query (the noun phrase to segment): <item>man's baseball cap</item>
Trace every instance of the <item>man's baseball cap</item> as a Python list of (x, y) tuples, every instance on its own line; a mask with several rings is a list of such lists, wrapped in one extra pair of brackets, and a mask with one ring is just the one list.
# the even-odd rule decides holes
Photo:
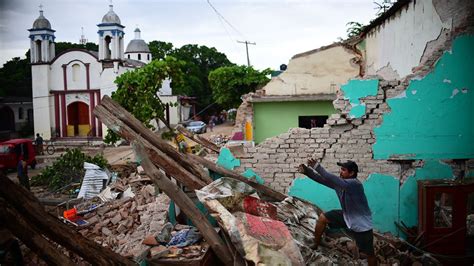
[(337, 165), (345, 168), (350, 171), (352, 171), (356, 173), (358, 173), (358, 165), (353, 161), (349, 160), (345, 162), (338, 162)]

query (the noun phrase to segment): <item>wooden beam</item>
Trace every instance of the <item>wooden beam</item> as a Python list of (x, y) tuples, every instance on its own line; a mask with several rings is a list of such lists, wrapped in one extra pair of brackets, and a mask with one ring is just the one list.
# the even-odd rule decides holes
[(243, 176), (239, 173), (235, 171), (226, 169), (204, 158), (191, 154), (187, 155), (194, 161), (213, 171), (222, 175), (228, 177), (238, 180), (247, 184), (251, 186), (260, 192), (269, 197), (278, 201), (284, 200), (287, 196), (284, 194), (274, 190), (262, 184), (260, 184)]
[[(211, 182), (206, 182), (196, 177), (181, 166), (181, 163), (185, 161), (190, 162), (183, 156), (181, 156), (182, 160), (176, 161), (169, 157), (157, 147), (144, 138), (144, 134), (141, 132), (139, 133), (117, 118), (118, 115), (107, 110), (103, 105), (95, 106), (94, 112), (107, 127), (111, 129), (125, 139), (131, 142), (138, 140), (143, 143), (152, 155), (150, 158), (154, 163), (164, 170), (170, 175), (190, 189), (199, 189)], [(152, 132), (148, 129), (146, 129), (147, 132)], [(194, 166), (199, 167), (199, 164)]]
[(6, 203), (6, 201), (0, 198), (0, 218), (1, 224), (24, 243), (28, 248), (34, 252), (46, 262), (50, 265), (69, 265), (71, 266), (76, 265), (70, 258), (60, 252), (57, 247), (43, 237), (41, 231), (36, 227), (34, 223), (27, 221), (21, 214)]
[(201, 137), (202, 136), (196, 135), (194, 134), (185, 128), (180, 125), (176, 126), (176, 130), (177, 130), (181, 133), (188, 138), (217, 153), (221, 152), (220, 151), (219, 147), (215, 144), (206, 139)]
[[(175, 161), (180, 163), (181, 166), (194, 175), (203, 180), (207, 180), (205, 179), (208, 178), (208, 174), (198, 165), (194, 165), (186, 160), (182, 153), (178, 151), (159, 136), (144, 126), (142, 122), (137, 119), (125, 109), (113, 100), (108, 96), (104, 96), (101, 102), (100, 106), (102, 106), (115, 116), (115, 120), (120, 120), (125, 125), (126, 125), (135, 132), (141, 135), (145, 139)], [(113, 130), (113, 125), (106, 125)], [(94, 113), (98, 116), (98, 114), (94, 109)]]
[(59, 244), (69, 250), (77, 254), (92, 264), (103, 265), (133, 265), (132, 261), (125, 258), (107, 248), (101, 246), (93, 241), (82, 236), (82, 235), (61, 222), (55, 217), (45, 211), (43, 207), (35, 197), (30, 192), (16, 184), (8, 178), (0, 178), (0, 197), (3, 197), (7, 203), (11, 205), (21, 216), (31, 224), (34, 224), (42, 234), (50, 240)]
[(227, 265), (233, 265), (232, 255), (225, 244), (207, 219), (205, 215), (200, 212), (195, 206), (193, 202), (180, 188), (169, 179), (158, 169), (155, 166), (150, 159), (144, 145), (138, 141), (135, 141), (135, 146), (138, 154), (142, 160), (142, 165), (148, 176), (155, 182), (158, 187), (172, 199), (187, 216), (199, 230), (221, 261)]

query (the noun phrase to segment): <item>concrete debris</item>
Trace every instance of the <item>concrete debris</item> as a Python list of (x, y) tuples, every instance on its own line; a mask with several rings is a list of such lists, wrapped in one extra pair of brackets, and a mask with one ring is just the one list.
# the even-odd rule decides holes
[(210, 137), (210, 141), (216, 145), (220, 147), (223, 145), (225, 145), (229, 140), (229, 136), (222, 134), (217, 134), (215, 135), (211, 135)]
[(467, 217), (467, 235), (472, 236), (474, 236), (474, 214), (469, 214)]
[[(169, 198), (163, 194), (156, 195), (155, 189), (148, 179), (136, 174), (131, 173), (129, 178), (122, 178), (107, 188), (109, 190), (120, 191), (124, 192), (122, 198), (108, 202), (93, 212), (88, 213), (83, 217), (90, 223), (87, 227), (80, 229), (81, 234), (107, 247), (122, 255), (126, 256), (139, 257), (142, 251), (146, 249), (146, 245), (142, 243), (146, 237), (158, 233), (167, 221), (168, 215)], [(135, 194), (135, 197), (129, 196)]]
[[(173, 238), (176, 243), (180, 232), (189, 231), (194, 234), (185, 234), (192, 236), (200, 233), (190, 226), (177, 224), (174, 226), (168, 222), (168, 211), (170, 200), (166, 195), (157, 191), (148, 177), (139, 174), (140, 168), (134, 173), (130, 173), (128, 178), (123, 178), (106, 188), (107, 195), (119, 195), (119, 199), (110, 199), (103, 205), (84, 215), (89, 224), (85, 227), (80, 227), (79, 232), (84, 236), (95, 241), (103, 246), (108, 247), (122, 256), (132, 258), (136, 263), (148, 259), (152, 260), (167, 259), (189, 259), (201, 257), (209, 250), (209, 245), (201, 241), (196, 243), (201, 237), (189, 240), (185, 237), (178, 246), (165, 247)], [(97, 197), (81, 204), (85, 206), (97, 204)]]
[[(256, 264), (278, 265), (300, 265), (329, 264), (358, 265), (367, 263), (362, 255), (358, 253), (351, 236), (337, 232), (327, 233), (319, 249), (312, 249), (313, 243), (314, 227), (321, 211), (318, 207), (301, 200), (289, 197), (267, 186), (250, 181), (238, 172), (226, 170), (203, 158), (195, 155), (180, 153), (148, 130), (135, 118), (116, 103), (106, 96), (93, 112), (108, 126), (114, 129), (129, 141), (135, 143), (136, 151), (142, 160), (143, 169), (195, 224), (206, 241), (201, 243), (201, 248), (206, 243), (211, 245), (215, 255), (225, 264), (240, 265), (244, 258)], [(101, 216), (95, 226), (87, 228), (84, 233), (103, 245), (111, 247), (115, 251), (126, 256), (132, 257), (138, 262), (153, 250), (153, 254), (169, 258), (186, 257), (186, 249), (194, 254), (192, 246), (182, 248), (172, 247), (167, 249), (144, 245), (143, 240), (148, 236), (146, 243), (155, 244), (159, 232), (165, 231), (167, 204), (155, 213), (154, 209), (169, 202), (168, 197), (157, 193), (149, 186), (143, 186), (142, 181), (136, 181), (143, 187), (132, 190), (136, 196), (127, 200), (120, 199), (103, 207), (106, 211), (99, 210), (95, 213)], [(391, 236), (374, 233), (375, 251), (380, 264), (412, 264), (437, 265), (440, 263), (425, 253), (416, 254), (403, 241)], [(218, 221), (223, 233), (220, 237), (188, 196), (166, 177), (164, 172), (191, 190), (195, 191), (199, 199)], [(301, 134), (300, 138), (316, 138), (313, 133), (330, 134), (327, 128), (318, 129), (318, 133), (311, 130), (295, 129), (287, 135)], [(225, 176), (213, 182), (203, 167)], [(263, 202), (254, 191), (277, 200), (273, 203)], [(129, 212), (116, 225), (112, 221), (118, 213)], [(123, 192), (128, 184), (134, 188), (132, 181), (115, 186)], [(105, 236), (101, 233), (104, 226), (113, 233), (109, 236)], [(263, 163), (259, 167), (276, 169), (273, 164)], [(284, 167), (294, 169), (293, 165), (274, 161)], [(335, 138), (339, 138), (345, 131), (345, 125), (341, 125), (341, 130)], [(308, 151), (299, 155), (305, 158), (312, 152)], [(282, 140), (274, 147), (288, 144)], [(260, 152), (261, 157), (269, 156), (267, 152)], [(295, 176), (287, 176), (288, 182), (292, 181)], [(361, 135), (367, 132), (359, 130)]]

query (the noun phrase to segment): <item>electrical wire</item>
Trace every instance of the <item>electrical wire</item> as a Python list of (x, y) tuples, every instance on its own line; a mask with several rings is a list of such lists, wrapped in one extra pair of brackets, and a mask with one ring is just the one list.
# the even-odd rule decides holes
[(245, 39), (245, 36), (224, 17), (212, 4), (210, 1), (211, 0), (207, 0), (208, 5), (212, 8), (219, 18), (220, 18), (227, 24), (237, 33), (242, 37)]

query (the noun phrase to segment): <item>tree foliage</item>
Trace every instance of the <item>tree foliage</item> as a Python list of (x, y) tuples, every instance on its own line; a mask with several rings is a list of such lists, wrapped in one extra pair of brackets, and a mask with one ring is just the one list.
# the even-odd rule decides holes
[(55, 161), (52, 166), (48, 166), (38, 175), (32, 178), (32, 185), (44, 185), (55, 190), (63, 187), (73, 182), (79, 182), (83, 177), (85, 173), (84, 166), (84, 162), (88, 162), (97, 165), (102, 168), (105, 168), (108, 164), (106, 159), (100, 154), (98, 154), (93, 157), (87, 155), (81, 152), (78, 148), (68, 150)]
[(18, 57), (16, 57), (6, 62), (0, 70), (0, 96), (32, 97), (31, 81), (31, 69), (29, 56), (25, 59), (21, 59)]
[(234, 65), (228, 59), (226, 55), (217, 51), (214, 47), (201, 46), (193, 44), (188, 44), (176, 49), (171, 43), (159, 41), (153, 41), (148, 44), (154, 59), (162, 59), (168, 56), (172, 56), (185, 63), (181, 67), (181, 71), (184, 75), (181, 83), (172, 82), (173, 94), (191, 96), (197, 97), (197, 109), (199, 110), (204, 108), (213, 102), (212, 98), (208, 96), (212, 95), (212, 91), (208, 79), (209, 74), (211, 71), (220, 67)]
[(349, 22), (345, 25), (348, 26), (347, 30), (346, 30), (348, 38), (351, 38), (357, 36), (361, 34), (365, 27), (364, 25), (358, 22)]
[(85, 49), (91, 51), (98, 51), (98, 45), (94, 43), (89, 42), (85, 44), (81, 44), (66, 42), (59, 42), (55, 43), (55, 51), (56, 55), (57, 55), (69, 49), (74, 49), (72, 48), (81, 49)]
[[(148, 127), (153, 129), (152, 120), (158, 120), (164, 117), (164, 111), (166, 107), (157, 95), (162, 86), (162, 82), (167, 78), (171, 78), (175, 84), (181, 84), (183, 73), (181, 72), (182, 62), (168, 55), (164, 60), (154, 60), (143, 67), (132, 71), (127, 72), (119, 76), (115, 81), (117, 85), (117, 90), (113, 92), (111, 97)], [(121, 138), (109, 129), (104, 141), (108, 143), (114, 143)]]
[(212, 90), (212, 95), (214, 100), (223, 107), (227, 109), (237, 107), (241, 104), (241, 97), (242, 95), (253, 91), (265, 85), (270, 80), (267, 76), (272, 73), (270, 69), (266, 69), (261, 72), (250, 67), (246, 66), (231, 66), (227, 67), (221, 67), (209, 73), (209, 80)]

